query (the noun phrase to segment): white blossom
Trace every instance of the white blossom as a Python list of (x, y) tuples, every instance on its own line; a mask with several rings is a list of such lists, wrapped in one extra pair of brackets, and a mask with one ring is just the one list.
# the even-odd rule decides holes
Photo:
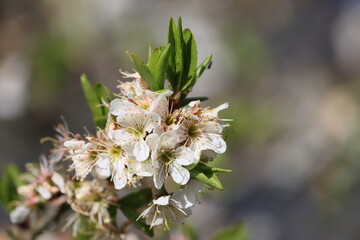
[(185, 145), (191, 148), (196, 154), (199, 159), (202, 150), (211, 150), (219, 154), (226, 152), (226, 143), (222, 137), (222, 133), (223, 127), (218, 122), (214, 121), (203, 122), (192, 120), (185, 119), (182, 124), (178, 130), (179, 136), (180, 134), (181, 139), (185, 141)]
[(142, 218), (146, 218), (146, 223), (150, 225), (150, 228), (153, 228), (155, 226), (165, 224), (165, 229), (169, 229), (168, 221), (171, 220), (175, 222), (188, 215), (181, 208), (178, 202), (171, 197), (171, 195), (166, 196), (162, 196), (157, 199), (154, 199), (151, 205), (141, 213), (138, 219)]
[(71, 169), (75, 169), (75, 174), (76, 178), (82, 180), (91, 172), (92, 168), (96, 165), (97, 159), (97, 155), (93, 145), (89, 142), (85, 143), (85, 141), (81, 140), (69, 140), (64, 143), (64, 146), (69, 149), (67, 150), (69, 151), (68, 158), (72, 160), (73, 162), (70, 168)]
[(156, 134), (152, 134), (147, 137), (147, 141), (153, 151), (151, 156), (155, 170), (154, 179), (154, 183), (156, 188), (160, 189), (163, 185), (165, 179), (169, 174), (176, 183), (183, 185), (187, 183), (190, 177), (189, 171), (182, 166), (187, 166), (192, 164), (196, 161), (196, 157), (189, 148), (182, 146), (176, 146), (179, 141), (179, 136), (174, 132), (165, 132), (160, 136)]
[(116, 143), (120, 145), (128, 144), (133, 147), (131, 148), (132, 152), (131, 153), (135, 156), (137, 161), (142, 161), (146, 160), (149, 156), (150, 149), (144, 139), (147, 133), (150, 133), (155, 127), (159, 126), (160, 122), (160, 116), (154, 113), (134, 112), (129, 112), (117, 117), (117, 123), (119, 123), (122, 129), (114, 130), (111, 133), (113, 138)]

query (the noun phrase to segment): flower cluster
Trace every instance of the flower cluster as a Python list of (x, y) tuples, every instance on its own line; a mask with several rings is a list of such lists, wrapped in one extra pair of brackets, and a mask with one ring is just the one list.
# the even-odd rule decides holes
[[(30, 164), (27, 165), (27, 172), (21, 176), (24, 183), (18, 187), (17, 191), (20, 197), (19, 201), (16, 208), (10, 213), (10, 218), (11, 222), (16, 223), (21, 223), (25, 221), (33, 211), (46, 202), (56, 199), (65, 192), (65, 181), (61, 174), (55, 171), (53, 164), (50, 164), (45, 156), (41, 156), (41, 160), (40, 165)], [(57, 203), (58, 204), (62, 203), (61, 202)]]
[[(209, 188), (223, 189), (216, 173), (231, 171), (210, 166), (206, 164), (227, 150), (222, 131), (227, 125), (219, 116), (219, 112), (228, 107), (227, 102), (215, 108), (203, 108), (199, 100), (186, 97), (202, 73), (211, 63), (211, 56), (197, 67), (196, 46), (191, 33), (187, 28), (182, 36), (181, 18), (177, 27), (171, 19), (169, 33), (173, 35), (169, 40), (168, 46), (162, 46), (151, 51), (149, 62), (145, 65), (134, 53), (130, 55), (138, 72), (122, 74), (131, 80), (118, 84), (118, 93), (113, 93), (101, 84), (93, 87), (84, 75), (80, 80), (97, 128), (95, 135), (88, 132), (84, 135), (71, 133), (66, 123), (58, 125), (55, 129), (57, 133), (56, 138), (43, 138), (52, 142), (53, 147), (48, 157), (42, 157), (40, 165), (28, 165), (27, 172), (21, 175), (24, 182), (17, 184), (18, 196), (9, 208), (11, 221), (15, 224), (30, 222), (34, 215), (41, 217), (41, 213), (44, 209), (55, 210), (53, 214), (43, 214), (48, 216), (39, 229), (47, 229), (50, 223), (63, 220), (64, 229), (72, 225), (74, 235), (89, 236), (83, 239), (124, 239), (129, 231), (129, 226), (135, 226), (149, 236), (154, 236), (153, 227), (161, 225), (166, 229), (170, 229), (170, 222), (179, 221), (191, 214), (191, 209), (198, 201), (198, 195), (206, 184)], [(181, 41), (182, 56), (176, 56), (180, 52), (174, 47)], [(41, 231), (36, 227), (32, 239)], [(169, 89), (165, 89), (167, 79)], [(14, 179), (18, 176), (8, 175)]]
[(72, 160), (71, 169), (75, 170), (76, 179), (82, 180), (91, 172), (98, 177), (105, 179), (110, 177), (116, 189), (134, 186), (144, 177), (152, 177), (155, 186), (158, 190), (163, 186), (164, 182), (170, 175), (175, 183), (182, 185), (187, 184), (190, 178), (188, 167), (199, 162), (200, 158), (215, 158), (216, 154), (223, 153), (226, 149), (226, 145), (222, 135), (224, 125), (218, 117), (218, 112), (229, 105), (224, 104), (215, 109), (201, 108), (199, 100), (192, 102), (182, 108), (178, 108), (177, 103), (171, 97), (173, 91), (167, 90), (159, 93), (149, 90), (138, 74), (124, 74), (135, 79), (131, 82), (126, 82), (119, 85), (120, 93), (109, 105), (109, 115), (107, 124), (105, 129), (99, 129), (97, 136), (87, 136), (83, 139), (77, 138), (68, 140), (64, 144), (68, 151), (68, 158)]

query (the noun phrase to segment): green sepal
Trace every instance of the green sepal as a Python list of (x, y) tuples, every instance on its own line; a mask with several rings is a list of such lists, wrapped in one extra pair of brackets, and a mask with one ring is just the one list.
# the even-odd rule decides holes
[(235, 240), (233, 239), (240, 240), (249, 240), (250, 238), (247, 230), (243, 224), (237, 224), (226, 228), (216, 235), (215, 237), (211, 238), (211, 240)]

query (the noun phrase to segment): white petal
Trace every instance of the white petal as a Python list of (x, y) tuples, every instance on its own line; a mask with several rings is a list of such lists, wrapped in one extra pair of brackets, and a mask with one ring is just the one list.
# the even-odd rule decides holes
[(119, 116), (124, 114), (125, 112), (136, 109), (136, 105), (131, 102), (127, 101), (129, 100), (119, 99), (114, 99), (110, 104), (109, 111), (112, 115)]
[(212, 150), (203, 150), (201, 153), (201, 160), (206, 161), (206, 162), (212, 160), (216, 158), (217, 154), (218, 153), (216, 153)]
[(37, 191), (43, 198), (47, 200), (51, 198), (52, 195), (50, 191), (46, 188), (42, 186), (40, 186), (36, 188)]
[(10, 219), (11, 223), (16, 224), (23, 223), (26, 219), (30, 213), (30, 209), (24, 206), (21, 205), (17, 207), (12, 211), (10, 213)]
[(172, 131), (168, 132), (164, 132), (160, 137), (159, 146), (161, 148), (170, 149), (175, 148), (175, 147), (179, 140), (179, 138), (178, 134)]
[(154, 150), (158, 148), (158, 145), (160, 138), (158, 134), (153, 134), (155, 133), (148, 135), (146, 138), (146, 142), (148, 146), (149, 146), (151, 150)]
[(154, 184), (157, 189), (161, 189), (161, 188), (163, 185), (166, 175), (167, 175), (166, 170), (164, 164), (159, 164), (159, 162), (158, 161), (154, 161), (155, 172), (154, 175), (153, 180), (154, 178)]
[(224, 103), (222, 104), (216, 108), (215, 108), (218, 113), (220, 111), (226, 109), (229, 107), (229, 103)]
[(130, 73), (124, 72), (120, 70), (120, 72), (123, 76), (123, 78), (129, 78), (140, 79), (141, 77), (139, 73), (138, 72)]
[(112, 181), (113, 179), (115, 189), (117, 189), (119, 190), (125, 187), (127, 182), (127, 178), (125, 172), (125, 166), (122, 162), (118, 160), (113, 165), (114, 169), (112, 177)]
[(151, 112), (155, 112), (159, 114), (161, 116), (163, 116), (169, 112), (169, 102), (168, 98), (164, 95), (159, 95), (155, 101), (153, 103), (149, 109)]
[(157, 198), (159, 199), (153, 200), (153, 203), (158, 205), (165, 206), (169, 204), (169, 202), (171, 195), (166, 195), (168, 196), (164, 196)]
[(161, 120), (161, 116), (155, 113), (150, 113), (143, 116), (145, 117), (144, 122), (144, 131), (149, 132), (150, 132), (155, 128), (159, 126), (160, 126)]
[(149, 151), (150, 151), (149, 147), (146, 142), (142, 139), (138, 141), (135, 144), (134, 148), (133, 153), (136, 158), (136, 160), (141, 161), (142, 161), (146, 160), (149, 156)]
[(153, 131), (153, 133), (159, 135), (159, 136), (165, 132), (165, 130), (163, 126), (158, 126), (160, 127), (156, 127)]
[(201, 182), (195, 180), (191, 180), (188, 185), (187, 189), (185, 189), (191, 192), (196, 195), (197, 194), (203, 189), (204, 184)]
[(197, 195), (201, 190), (203, 188), (203, 184), (201, 182), (192, 180), (192, 181), (189, 182), (186, 189), (180, 189), (175, 192), (172, 197), (174, 200), (180, 203), (180, 207), (184, 209), (194, 206), (197, 202)]
[(104, 179), (108, 178), (111, 174), (110, 167), (110, 161), (109, 157), (105, 154), (99, 154), (98, 157), (98, 159), (96, 163), (96, 173), (100, 178)]
[(80, 148), (84, 147), (85, 143), (84, 141), (76, 140), (68, 140), (70, 141), (65, 141), (64, 144), (65, 147), (70, 149), (72, 150), (76, 149), (80, 149)]
[(220, 123), (213, 121), (211, 121), (204, 124), (204, 130), (203, 130), (204, 132), (215, 133), (221, 133), (223, 129), (223, 128)]
[(184, 168), (180, 165), (176, 164), (178, 163), (173, 162), (169, 167), (169, 172), (175, 182), (181, 185), (185, 185), (189, 180), (190, 178), (190, 174), (188, 170)]
[(148, 177), (153, 176), (154, 172), (154, 170), (151, 159), (149, 159), (141, 162), (137, 161), (133, 161), (129, 164), (128, 165), (130, 173), (131, 174), (136, 174), (137, 176)]
[(51, 179), (54, 183), (59, 189), (61, 193), (65, 193), (65, 183), (64, 178), (59, 174), (60, 173), (54, 172), (51, 178)]
[(118, 130), (114, 130), (110, 132), (111, 137), (114, 143), (118, 145), (122, 145), (128, 142), (132, 139), (132, 135), (124, 130), (122, 129)]
[(181, 165), (186, 166), (187, 166), (196, 162), (197, 160), (196, 154), (195, 156), (194, 153), (190, 148), (181, 146), (182, 147), (178, 147), (175, 151), (175, 154), (176, 162)]
[(212, 148), (213, 152), (214, 150), (215, 152), (220, 154), (225, 152), (227, 147), (226, 143), (221, 136), (217, 137), (212, 138), (212, 142), (211, 142), (214, 147)]

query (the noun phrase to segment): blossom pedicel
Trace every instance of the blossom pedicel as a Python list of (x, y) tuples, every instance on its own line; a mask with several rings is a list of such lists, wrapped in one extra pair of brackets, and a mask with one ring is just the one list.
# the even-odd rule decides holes
[[(197, 196), (205, 184), (209, 187), (222, 190), (221, 184), (215, 173), (230, 171), (224, 169), (208, 167), (207, 163), (226, 150), (226, 143), (223, 138), (223, 130), (227, 125), (218, 117), (219, 111), (228, 108), (227, 103), (215, 108), (203, 108), (199, 102), (205, 98), (186, 98), (198, 79), (211, 62), (211, 55), (197, 67), (197, 53), (195, 41), (189, 29), (182, 30), (180, 17), (177, 25), (171, 18), (169, 28), (169, 44), (152, 50), (147, 63), (142, 62), (135, 54), (129, 53), (135, 67), (135, 73), (120, 72), (129, 80), (118, 85), (118, 91), (113, 93), (101, 84), (92, 86), (83, 74), (81, 82), (93, 116), (97, 129), (96, 135), (87, 134), (83, 135), (70, 133), (66, 124), (57, 126), (58, 137), (51, 139), (54, 147), (48, 159), (44, 157), (40, 168), (33, 165), (28, 165), (28, 171), (22, 175), (23, 181), (19, 183), (17, 199), (12, 199), (11, 221), (16, 224), (25, 223), (32, 229), (32, 223), (41, 210), (57, 205), (57, 215), (65, 214), (68, 219), (65, 227), (72, 226), (74, 235), (87, 235), (91, 237), (123, 239), (130, 230), (129, 222), (149, 236), (153, 236), (153, 227), (160, 225), (170, 230), (170, 222), (176, 222), (191, 214), (191, 208), (199, 201)], [(128, 220), (119, 223), (118, 209)], [(67, 171), (61, 170), (65, 163)], [(55, 213), (53, 221), (58, 219)], [(66, 160), (62, 165), (60, 160)]]

